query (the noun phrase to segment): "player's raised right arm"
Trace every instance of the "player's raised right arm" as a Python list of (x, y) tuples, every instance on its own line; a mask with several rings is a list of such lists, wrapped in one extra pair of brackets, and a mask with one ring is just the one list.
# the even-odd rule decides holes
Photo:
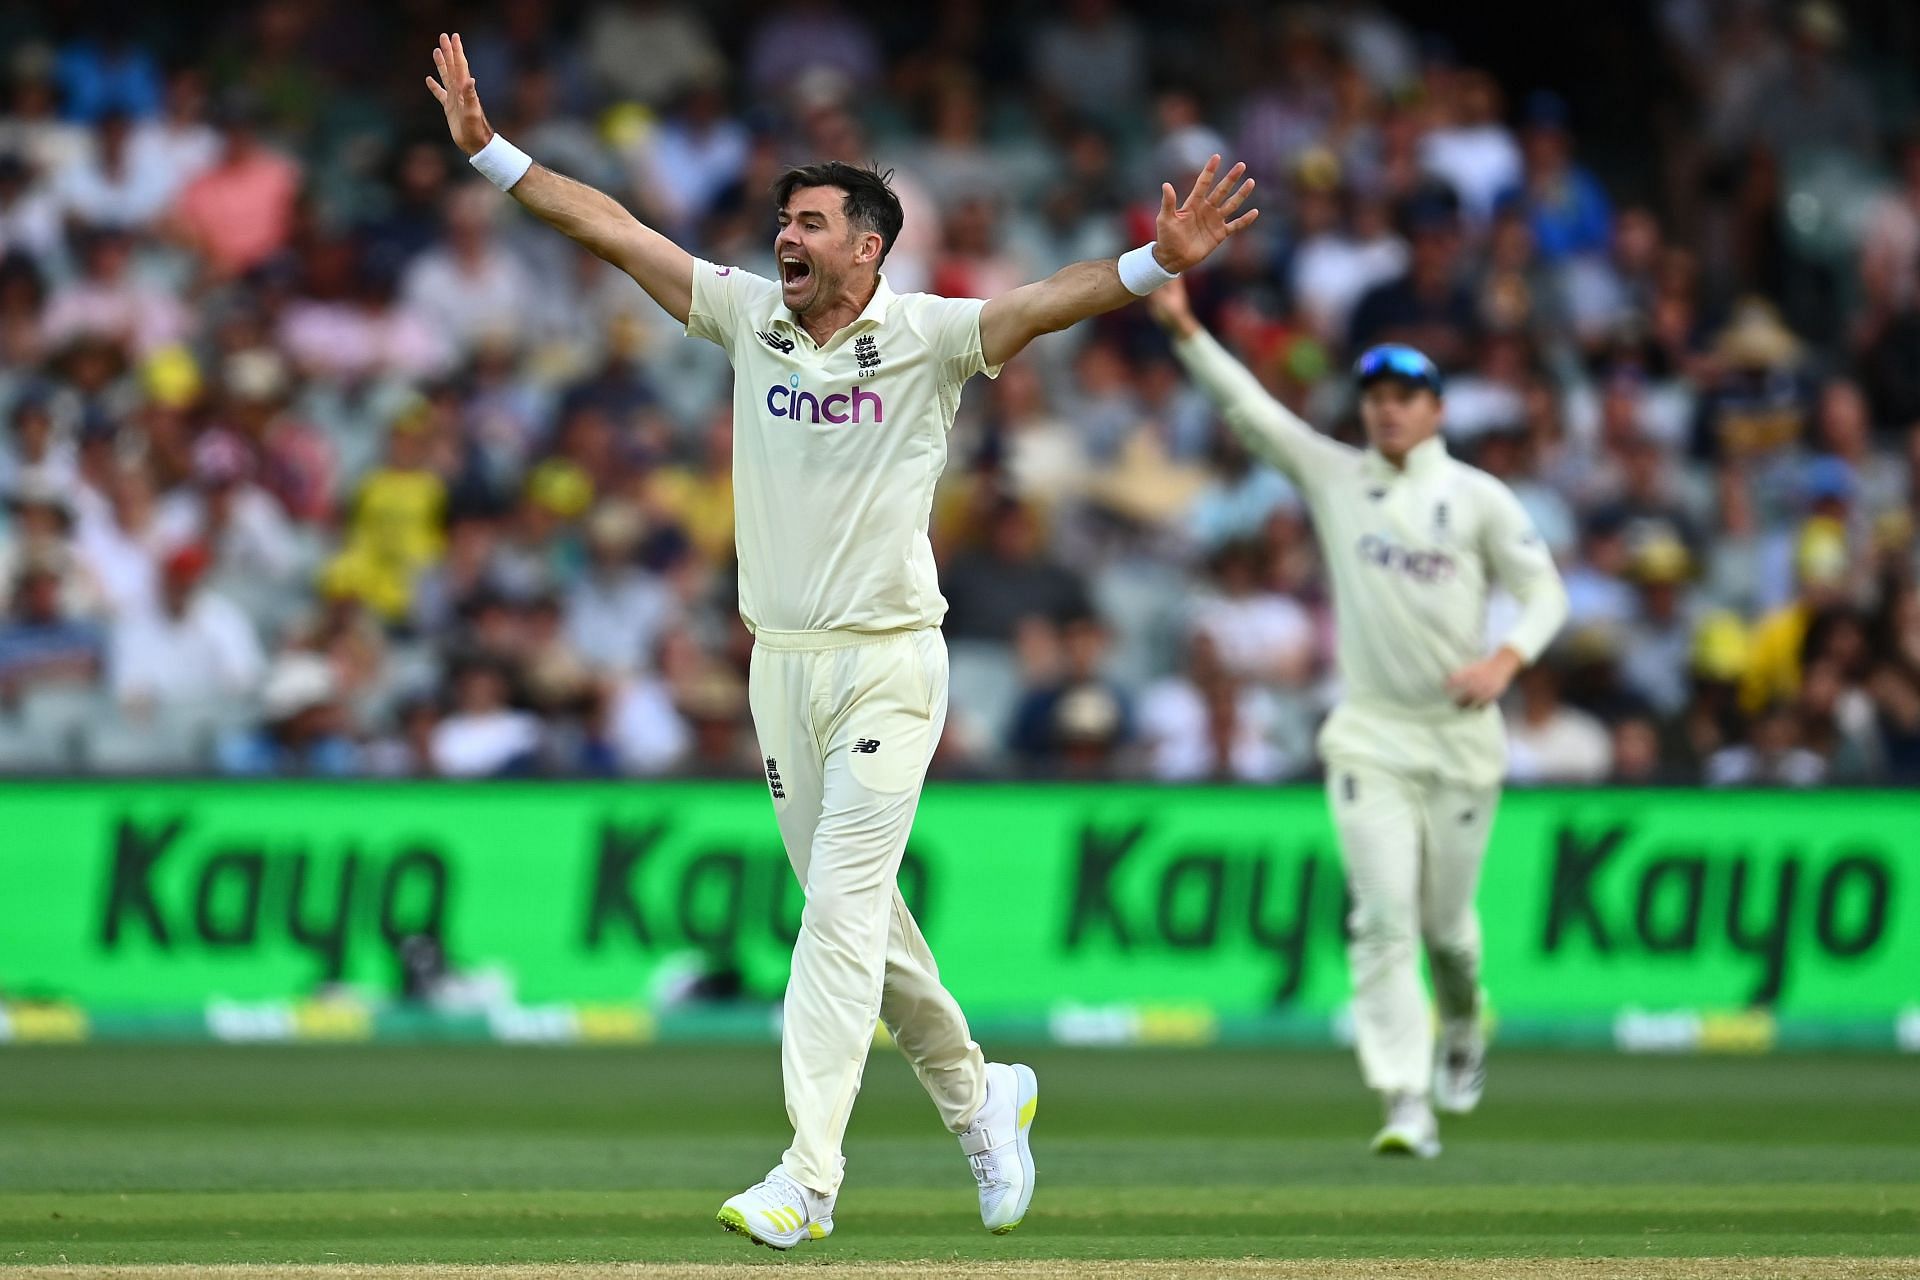
[(1183, 280), (1176, 279), (1147, 295), (1148, 311), (1173, 340), (1174, 352), (1188, 373), (1216, 405), (1227, 423), (1252, 453), (1274, 465), (1302, 487), (1310, 490), (1318, 474), (1327, 466), (1346, 459), (1351, 449), (1321, 434), (1275, 399), (1251, 372), (1220, 345), (1191, 312)]
[[(691, 307), (694, 260), (685, 250), (638, 220), (622, 204), (594, 188), (535, 164), (510, 186), (510, 194), (531, 212), (599, 257), (625, 271), (669, 314), (685, 325)], [(443, 108), (452, 138), (470, 158), (494, 141), (494, 132), (487, 122), (459, 35), (442, 34), (432, 57), (440, 78), (426, 77), (426, 85)]]

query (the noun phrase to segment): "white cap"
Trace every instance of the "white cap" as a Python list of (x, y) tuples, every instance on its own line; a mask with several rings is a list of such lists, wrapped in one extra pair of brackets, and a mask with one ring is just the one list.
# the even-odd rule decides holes
[(291, 652), (278, 657), (269, 670), (262, 687), (260, 698), (263, 712), (268, 721), (281, 721), (331, 700), (335, 694), (336, 682), (331, 665), (323, 656), (307, 652)]

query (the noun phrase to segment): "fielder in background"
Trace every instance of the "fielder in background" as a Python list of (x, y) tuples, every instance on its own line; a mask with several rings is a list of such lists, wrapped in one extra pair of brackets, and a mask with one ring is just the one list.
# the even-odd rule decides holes
[[(1257, 214), (1236, 214), (1254, 186), (1236, 165), (1222, 177), (1213, 156), (1183, 203), (1164, 185), (1154, 241), (1113, 260), (1081, 262), (988, 301), (892, 293), (879, 270), (902, 225), (902, 208), (882, 175), (838, 162), (790, 169), (775, 186), (777, 280), (695, 259), (602, 193), (537, 165), (488, 126), (459, 37), (442, 35), (427, 84), (473, 166), (531, 212), (629, 275), (689, 333), (722, 346), (735, 368), (733, 475), (740, 614), (755, 638), (748, 692), (775, 815), (806, 899), (784, 1006), (782, 1062), (793, 1144), (766, 1178), (721, 1206), (720, 1223), (777, 1249), (828, 1236), (843, 1169), (842, 1140), (878, 1020), (884, 1021), (968, 1158), (985, 1226), (1001, 1233), (1019, 1224), (1033, 1195), (1034, 1171), (1028, 1133), (1038, 1101), (1035, 1074), (1022, 1064), (986, 1063), (895, 885), (909, 830), (947, 709), (947, 655), (939, 627), (945, 612), (928, 535), (929, 515), (963, 384), (976, 373), (991, 375), (1035, 338), (1129, 303), (1204, 259)], [(994, 903), (1021, 885), (979, 885), (979, 927), (992, 929)]]
[[(1353, 903), (1349, 949), (1358, 1054), (1366, 1084), (1381, 1094), (1386, 1118), (1373, 1150), (1430, 1157), (1441, 1151), (1434, 1108), (1464, 1114), (1478, 1104), (1485, 1082), (1480, 931), (1473, 898), (1507, 760), (1504, 727), (1496, 703), (1520, 669), (1535, 660), (1567, 618), (1566, 595), (1547, 549), (1515, 496), (1492, 476), (1451, 458), (1438, 434), (1443, 415), (1440, 372), (1420, 351), (1397, 345), (1377, 346), (1359, 357), (1355, 372), (1368, 448), (1361, 450), (1323, 436), (1279, 403), (1198, 324), (1177, 281), (1153, 294), (1149, 306), (1185, 367), (1250, 449), (1292, 478), (1307, 501), (1333, 587), (1343, 696), (1318, 735), (1328, 794)], [(1498, 648), (1487, 656), (1484, 632), (1489, 590), (1497, 582), (1521, 601), (1520, 617)], [(1441, 1023), (1438, 1048), (1418, 970), (1416, 942), (1424, 942)]]

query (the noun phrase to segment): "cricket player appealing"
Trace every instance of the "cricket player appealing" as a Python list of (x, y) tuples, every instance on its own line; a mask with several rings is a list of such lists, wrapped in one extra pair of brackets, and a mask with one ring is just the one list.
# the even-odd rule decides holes
[(829, 1236), (843, 1167), (842, 1140), (877, 1023), (884, 1021), (971, 1163), (985, 1226), (1004, 1233), (1022, 1221), (1035, 1184), (1028, 1134), (1038, 1100), (1034, 1073), (1024, 1065), (985, 1062), (895, 884), (926, 770), (947, 715), (947, 657), (939, 626), (945, 612), (928, 537), (929, 514), (963, 384), (976, 373), (991, 375), (1035, 338), (1128, 303), (1204, 259), (1257, 213), (1234, 215), (1252, 192), (1239, 164), (1220, 178), (1215, 155), (1181, 205), (1164, 185), (1154, 241), (1112, 261), (1081, 262), (987, 302), (891, 292), (879, 270), (902, 224), (901, 206), (881, 175), (837, 162), (790, 170), (776, 185), (778, 281), (695, 259), (602, 193), (539, 166), (488, 127), (459, 37), (442, 35), (427, 84), (473, 166), (540, 218), (627, 273), (691, 334), (722, 346), (735, 368), (734, 484), (740, 613), (755, 637), (748, 692), (776, 820), (806, 898), (784, 1005), (782, 1066), (793, 1144), (763, 1181), (724, 1202), (720, 1222), (776, 1249)]
[[(1534, 661), (1566, 619), (1566, 596), (1550, 556), (1516, 497), (1492, 476), (1450, 458), (1438, 433), (1443, 413), (1439, 372), (1421, 352), (1394, 344), (1362, 354), (1355, 370), (1368, 449), (1357, 449), (1323, 436), (1280, 404), (1197, 323), (1178, 281), (1152, 295), (1149, 310), (1174, 339), (1177, 356), (1251, 451), (1286, 473), (1304, 494), (1332, 580), (1343, 696), (1317, 739), (1353, 904), (1349, 949), (1358, 1054), (1367, 1085), (1382, 1094), (1386, 1119), (1373, 1150), (1430, 1157), (1440, 1152), (1434, 1108), (1464, 1114), (1478, 1104), (1485, 1077), (1476, 885), (1506, 762), (1504, 727), (1495, 703), (1521, 667)], [(1505, 586), (1523, 605), (1520, 617), (1498, 649), (1484, 657), (1488, 590), (1493, 581)], [(1439, 1054), (1417, 967), (1416, 939), (1425, 946), (1441, 1021)]]

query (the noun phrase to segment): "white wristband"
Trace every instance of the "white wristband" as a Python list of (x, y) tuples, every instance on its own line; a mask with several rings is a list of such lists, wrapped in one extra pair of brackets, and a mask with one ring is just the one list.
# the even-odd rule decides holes
[(484, 147), (470, 157), (470, 163), (495, 186), (503, 191), (510, 190), (525, 174), (533, 164), (532, 158), (505, 139), (503, 135), (496, 133)]
[(1135, 295), (1144, 296), (1177, 278), (1177, 273), (1171, 273), (1159, 264), (1153, 253), (1154, 241), (1121, 254), (1118, 260), (1118, 271), (1122, 283)]

